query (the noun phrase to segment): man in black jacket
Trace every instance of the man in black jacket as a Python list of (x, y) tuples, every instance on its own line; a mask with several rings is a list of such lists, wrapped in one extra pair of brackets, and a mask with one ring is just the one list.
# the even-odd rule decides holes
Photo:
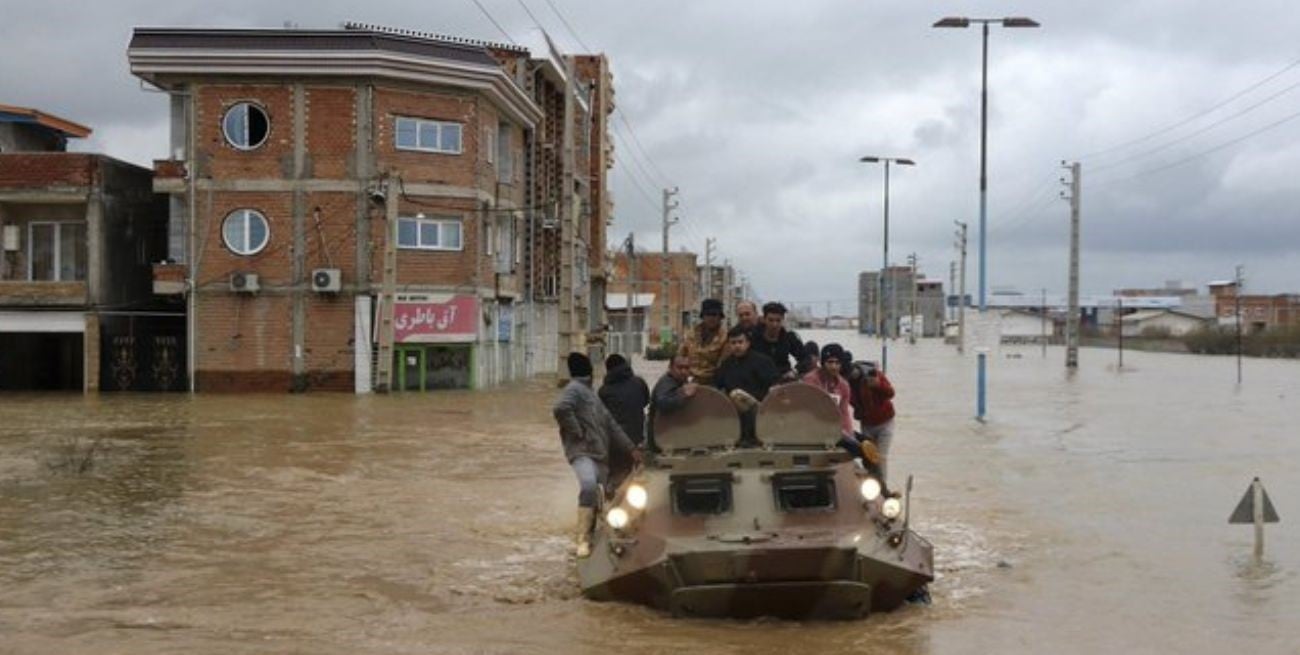
[(791, 381), (795, 379), (795, 366), (807, 366), (805, 350), (801, 341), (795, 332), (785, 329), (783, 324), (787, 311), (786, 307), (777, 301), (764, 304), (762, 321), (750, 334), (751, 348), (756, 352), (765, 355), (772, 360), (782, 378)]
[(741, 326), (735, 326), (728, 333), (730, 356), (724, 359), (718, 369), (715, 379), (715, 385), (730, 397), (740, 412), (741, 422), (741, 446), (757, 445), (755, 429), (757, 405), (767, 394), (769, 389), (781, 377), (770, 357), (752, 349), (749, 335)]
[(597, 395), (635, 446), (641, 446), (644, 440), (645, 409), (650, 400), (650, 393), (646, 382), (634, 373), (629, 362), (620, 354), (611, 354), (605, 359), (606, 375)]
[(687, 356), (678, 354), (671, 359), (668, 371), (657, 382), (653, 389), (647, 424), (647, 439), (649, 449), (654, 450), (654, 430), (656, 414), (670, 414), (683, 408), (689, 400), (696, 394), (697, 384), (690, 381), (690, 360)]

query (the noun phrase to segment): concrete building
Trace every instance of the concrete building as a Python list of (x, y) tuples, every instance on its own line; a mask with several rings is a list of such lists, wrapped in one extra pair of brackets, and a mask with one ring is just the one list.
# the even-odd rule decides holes
[[(664, 325), (666, 319), (668, 340), (676, 340), (694, 323), (702, 299), (697, 281), (697, 254), (687, 252), (668, 253), (667, 295), (664, 294), (663, 254), (655, 252), (636, 252), (631, 261), (631, 269), (636, 275), (630, 279), (634, 293), (655, 293), (649, 316), (650, 345), (659, 345), (664, 339)], [(629, 281), (629, 261), (626, 252), (618, 252), (614, 257), (607, 294), (612, 297), (626, 294)]]
[(1202, 327), (1207, 323), (1207, 318), (1174, 310), (1139, 310), (1121, 317), (1121, 332), (1126, 337), (1168, 337), (1166, 336), (1179, 337)]
[(631, 355), (643, 355), (649, 342), (650, 326), (650, 311), (653, 306), (656, 293), (615, 293), (606, 295), (605, 306), (611, 330), (606, 338), (609, 353), (619, 353), (630, 358)]
[[(156, 279), (181, 279), (188, 305), (194, 386), (199, 390), (271, 390), (480, 387), (555, 368), (562, 351), (584, 344), (591, 293), (592, 188), (591, 148), (608, 147), (576, 127), (591, 128), (590, 91), (609, 81), (596, 66), (596, 87), (575, 99), (571, 62), (533, 56), (523, 48), (364, 25), (348, 25), (342, 30), (136, 29), (128, 51), (132, 73), (170, 94), (172, 115), (171, 159), (155, 163), (157, 189), (170, 195), (171, 268)], [(543, 363), (539, 343), (554, 344)]]
[(171, 390), (185, 388), (182, 316), (170, 316), (153, 302), (150, 264), (166, 255), (165, 204), (152, 192), (152, 172), (102, 155), (64, 152), (67, 139), (88, 136), (90, 129), (41, 112), (4, 107), (0, 112), (0, 234), (0, 390)]
[(1239, 298), (1236, 281), (1220, 281), (1208, 283), (1210, 294), (1214, 300), (1215, 312), (1219, 325), (1235, 325), (1237, 320), (1237, 311), (1240, 306), (1242, 328), (1249, 332), (1260, 332), (1271, 329), (1300, 327), (1300, 294), (1242, 294)]
[(873, 335), (880, 331), (886, 336), (898, 336), (903, 334), (903, 325), (911, 326), (912, 321), (906, 317), (912, 311), (913, 285), (916, 291), (916, 309), (922, 329), (917, 336), (932, 337), (942, 337), (946, 299), (941, 281), (925, 279), (918, 274), (915, 278), (912, 269), (906, 266), (893, 266), (887, 269), (882, 307), (885, 320), (883, 329), (877, 313), (877, 296), (881, 293), (880, 273), (876, 271), (867, 271), (859, 273), (858, 292), (858, 329), (860, 333)]

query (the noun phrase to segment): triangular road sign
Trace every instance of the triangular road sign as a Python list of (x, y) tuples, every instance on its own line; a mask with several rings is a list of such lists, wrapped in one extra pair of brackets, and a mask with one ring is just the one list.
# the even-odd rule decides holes
[(1229, 524), (1250, 524), (1254, 522), (1254, 497), (1253, 488), (1255, 484), (1259, 482), (1263, 505), (1263, 519), (1265, 523), (1275, 523), (1280, 521), (1277, 513), (1261, 483), (1256, 478), (1247, 489), (1243, 497), (1229, 518)]

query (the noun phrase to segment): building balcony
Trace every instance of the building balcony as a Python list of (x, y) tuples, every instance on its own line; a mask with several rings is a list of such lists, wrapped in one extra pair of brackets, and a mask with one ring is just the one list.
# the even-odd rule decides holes
[(172, 263), (159, 263), (153, 265), (153, 294), (166, 296), (175, 295), (183, 295), (187, 289), (188, 266), (184, 264)]
[(177, 160), (154, 160), (154, 169), (153, 190), (157, 193), (182, 193), (186, 190), (187, 172), (184, 161)]
[(88, 305), (88, 289), (86, 281), (51, 282), (53, 281), (0, 280), (0, 306), (34, 307), (49, 306), (74, 307)]

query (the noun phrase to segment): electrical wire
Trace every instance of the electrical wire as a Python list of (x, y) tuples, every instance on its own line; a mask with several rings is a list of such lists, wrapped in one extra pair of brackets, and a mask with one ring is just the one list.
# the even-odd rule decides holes
[(471, 0), (473, 3), (488, 20), (505, 37), (507, 41), (513, 45), (518, 45), (510, 35), (479, 0)]
[(1144, 136), (1134, 139), (1106, 148), (1081, 155), (1077, 159), (1086, 159), (1103, 155), (1134, 145), (1145, 142), (1188, 124), (1221, 108), (1250, 92), (1279, 77), (1295, 67), (1300, 66), (1300, 58), (1287, 64), (1279, 70), (1239, 91), (1207, 109), (1193, 115), (1183, 120), (1163, 128), (1154, 131)]

